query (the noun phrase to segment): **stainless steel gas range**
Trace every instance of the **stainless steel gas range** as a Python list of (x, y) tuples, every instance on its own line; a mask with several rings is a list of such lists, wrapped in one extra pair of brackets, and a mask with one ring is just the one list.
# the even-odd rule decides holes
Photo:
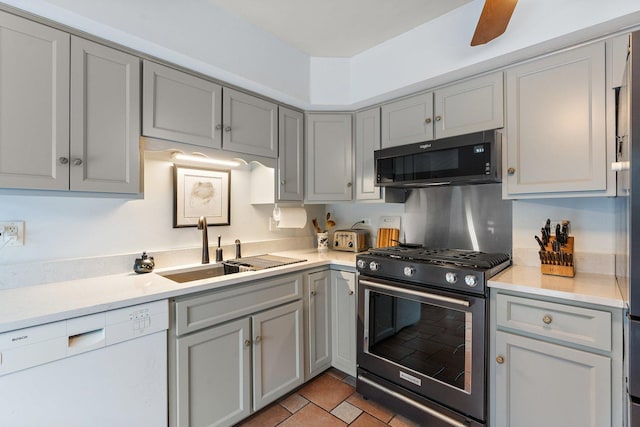
[(486, 389), (487, 361), (487, 280), (511, 264), (510, 255), (486, 253), (466, 250), (428, 249), (417, 247), (389, 247), (371, 250), (355, 257), (359, 273), (358, 294), (357, 390), (365, 397), (382, 402), (427, 426), (485, 426), (487, 419)]

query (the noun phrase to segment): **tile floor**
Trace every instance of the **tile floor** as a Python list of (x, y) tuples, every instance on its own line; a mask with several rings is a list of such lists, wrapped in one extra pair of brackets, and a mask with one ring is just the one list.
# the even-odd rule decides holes
[(277, 426), (288, 427), (324, 427), (343, 426), (366, 427), (388, 426), (401, 427), (417, 427), (417, 424), (405, 418), (374, 402), (365, 399), (355, 391), (355, 379), (338, 370), (331, 368), (293, 392), (262, 410), (240, 423), (235, 427), (273, 427)]

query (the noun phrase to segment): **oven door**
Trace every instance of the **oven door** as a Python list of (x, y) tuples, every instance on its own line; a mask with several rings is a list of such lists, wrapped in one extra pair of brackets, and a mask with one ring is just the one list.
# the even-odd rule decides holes
[(486, 360), (485, 344), (486, 298), (451, 293), (395, 282), (360, 276), (358, 291), (358, 367), (412, 392), (481, 421), (486, 420), (485, 384)]

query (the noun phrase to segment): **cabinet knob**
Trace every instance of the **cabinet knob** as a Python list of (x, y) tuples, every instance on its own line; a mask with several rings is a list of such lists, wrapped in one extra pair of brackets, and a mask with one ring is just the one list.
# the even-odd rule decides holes
[(59, 159), (58, 159), (60, 164), (63, 165), (67, 165), (69, 163), (69, 159), (66, 157), (59, 157)]
[(252, 342), (248, 339), (247, 338), (244, 342), (244, 346), (247, 347), (249, 347), (251, 343)]
[(73, 162), (74, 165), (77, 166), (81, 165), (83, 162), (83, 160), (78, 158), (79, 159), (75, 159)]
[(231, 131), (231, 127), (230, 126), (226, 126), (224, 129), (225, 132), (229, 132)]
[(348, 188), (352, 187), (352, 183), (350, 182), (348, 182), (347, 185)]
[(222, 129), (222, 124), (218, 124), (215, 126), (215, 130), (219, 130)]
[(510, 175), (514, 175), (515, 173), (515, 168), (511, 167), (510, 166), (507, 170), (507, 173)]
[(256, 336), (254, 339), (254, 343), (259, 343), (261, 340), (261, 336)]
[(548, 315), (545, 315), (542, 320), (543, 320), (544, 323), (547, 324), (547, 325), (552, 323), (552, 317)]
[(496, 362), (499, 364), (503, 364), (504, 362), (505, 361), (503, 356), (497, 356), (496, 358)]
[(442, 118), (441, 117), (441, 116), (436, 116), (435, 119), (435, 121), (439, 122), (439, 120), (440, 122)]
[(281, 185), (285, 185), (285, 180), (282, 180), (281, 183)]
[(309, 293), (313, 296), (314, 296), (318, 293), (316, 291), (312, 291)]
[(354, 293), (354, 291), (353, 290), (349, 290), (348, 293), (348, 295), (353, 295)]
[(428, 116), (425, 120), (426, 125), (427, 124), (430, 124), (432, 121), (433, 120), (429, 117)]

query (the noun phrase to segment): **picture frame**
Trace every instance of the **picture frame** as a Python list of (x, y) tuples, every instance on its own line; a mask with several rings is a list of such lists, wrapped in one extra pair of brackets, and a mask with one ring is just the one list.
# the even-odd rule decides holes
[(205, 216), (209, 226), (230, 225), (230, 170), (222, 170), (192, 167), (174, 164), (174, 228), (187, 227), (196, 227), (200, 216)]

